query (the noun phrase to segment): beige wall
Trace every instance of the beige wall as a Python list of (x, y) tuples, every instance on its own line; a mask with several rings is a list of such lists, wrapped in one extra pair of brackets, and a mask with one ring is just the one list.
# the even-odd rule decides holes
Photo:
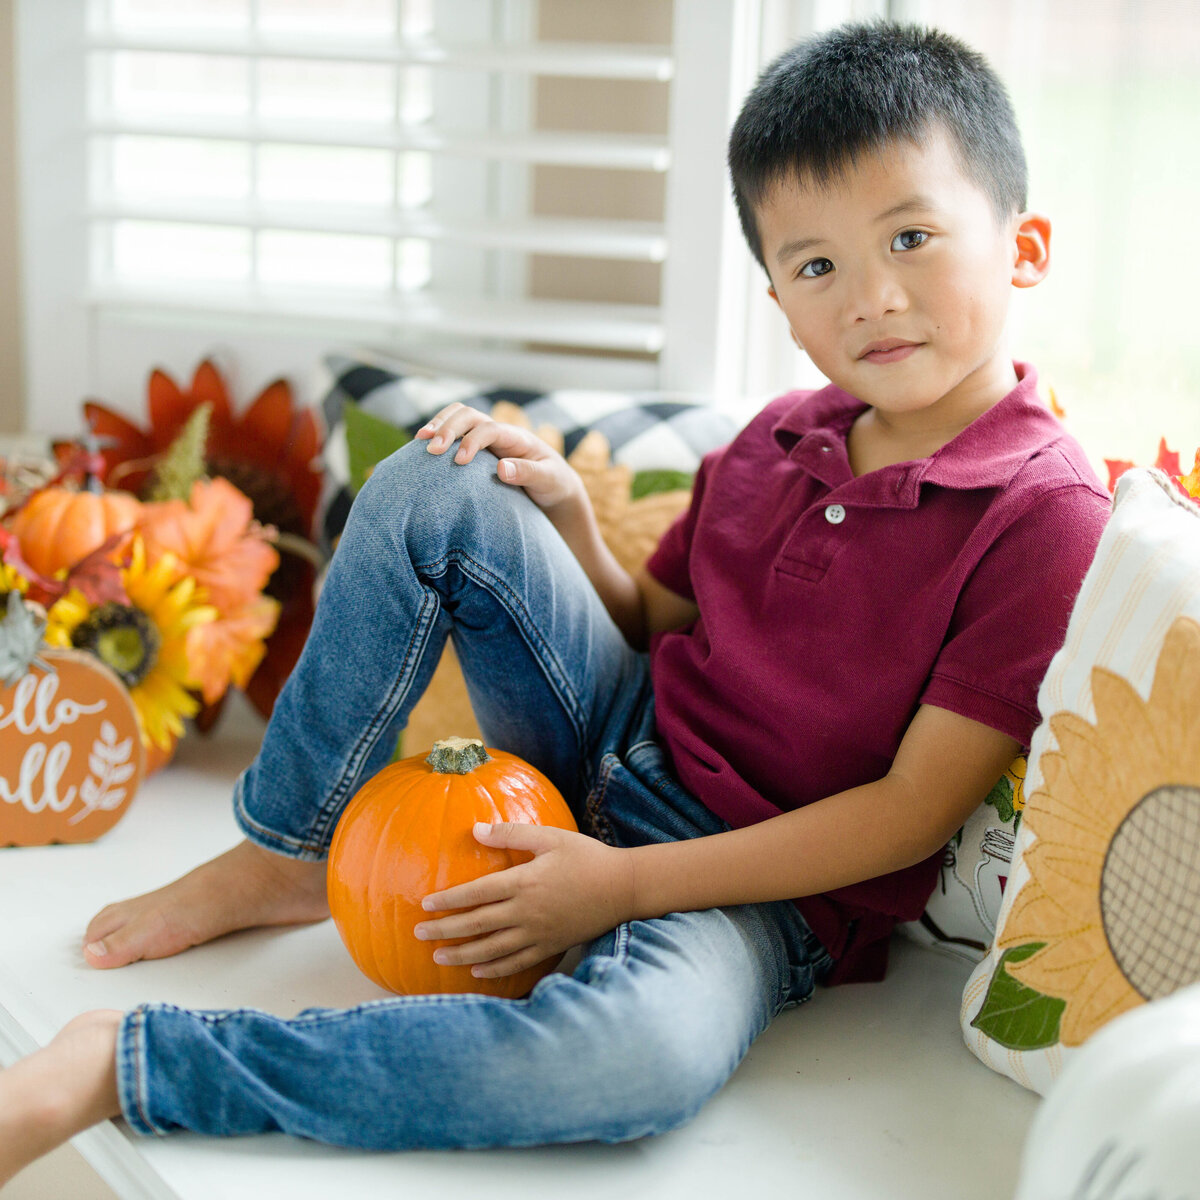
[(18, 256), (14, 111), (14, 57), (13, 48), (14, 0), (0, 0), (0, 171), (0, 432), (20, 431), (24, 426)]

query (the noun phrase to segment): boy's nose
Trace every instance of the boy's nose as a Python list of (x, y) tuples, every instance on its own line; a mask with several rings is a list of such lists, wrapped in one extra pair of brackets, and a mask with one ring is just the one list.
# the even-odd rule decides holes
[(851, 316), (853, 321), (876, 322), (889, 314), (905, 312), (908, 306), (907, 295), (893, 271), (883, 268), (863, 271), (858, 274), (851, 295)]

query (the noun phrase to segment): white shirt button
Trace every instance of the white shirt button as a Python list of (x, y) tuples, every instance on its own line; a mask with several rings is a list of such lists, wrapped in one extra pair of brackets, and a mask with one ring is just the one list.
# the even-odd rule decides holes
[(831, 504), (825, 508), (824, 512), (825, 518), (831, 525), (839, 525), (844, 521), (846, 514), (844, 507), (839, 504)]

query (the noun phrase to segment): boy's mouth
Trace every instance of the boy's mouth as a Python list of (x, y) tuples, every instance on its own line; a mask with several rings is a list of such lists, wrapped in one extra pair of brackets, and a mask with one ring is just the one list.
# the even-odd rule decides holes
[(900, 361), (906, 358), (922, 344), (919, 343), (893, 338), (876, 341), (866, 346), (859, 355), (859, 360), (879, 364), (886, 364)]

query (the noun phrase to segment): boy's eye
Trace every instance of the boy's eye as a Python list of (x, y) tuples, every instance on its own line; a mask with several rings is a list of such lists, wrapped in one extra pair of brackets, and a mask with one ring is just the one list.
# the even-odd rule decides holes
[(903, 230), (893, 238), (891, 249), (897, 251), (903, 251), (915, 249), (928, 240), (929, 234), (920, 230)]
[(798, 273), (800, 276), (812, 278), (823, 276), (831, 272), (834, 268), (832, 262), (826, 258), (818, 258), (806, 262), (800, 269)]

